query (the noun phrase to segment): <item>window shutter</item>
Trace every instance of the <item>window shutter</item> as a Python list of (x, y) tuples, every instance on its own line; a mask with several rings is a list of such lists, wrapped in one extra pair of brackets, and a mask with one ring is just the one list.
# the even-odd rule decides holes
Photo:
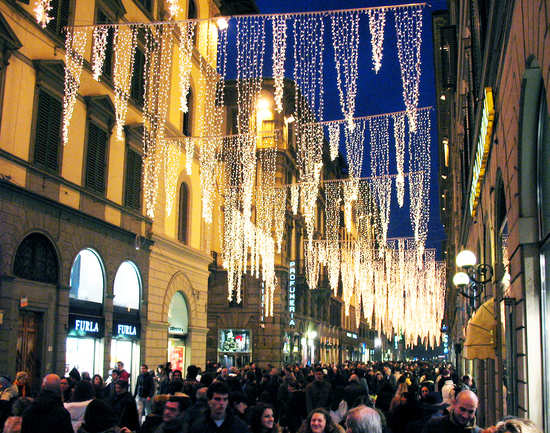
[(188, 221), (188, 189), (186, 184), (182, 183), (180, 187), (179, 215), (178, 238), (181, 242), (187, 243)]
[(86, 164), (86, 187), (87, 187), (101, 194), (105, 194), (106, 152), (108, 136), (106, 132), (90, 121), (88, 131), (88, 138)]
[(58, 172), (58, 163), (60, 139), (60, 132), (62, 113), (62, 105), (60, 101), (43, 90), (40, 90), (38, 100), (34, 159), (36, 164), (48, 170)]
[(140, 48), (136, 48), (135, 54), (134, 69), (132, 77), (131, 85), (131, 89), (130, 93), (132, 98), (140, 105), (142, 106), (144, 102), (144, 77), (145, 57), (143, 52)]
[(131, 149), (128, 149), (127, 154), (126, 172), (125, 205), (134, 209), (141, 209), (141, 189), (142, 167), (142, 160), (140, 154)]

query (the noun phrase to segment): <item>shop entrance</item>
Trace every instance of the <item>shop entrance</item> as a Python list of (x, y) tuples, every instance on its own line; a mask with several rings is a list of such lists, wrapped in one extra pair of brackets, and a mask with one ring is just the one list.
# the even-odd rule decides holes
[(75, 367), (80, 373), (87, 372), (91, 374), (91, 375), (96, 374), (103, 376), (103, 351), (104, 353), (103, 339), (90, 337), (86, 338), (71, 337), (67, 337), (66, 344), (66, 359), (65, 374), (68, 374)]
[(28, 372), (32, 382), (39, 381), (41, 376), (41, 348), (39, 343), (42, 339), (39, 334), (42, 327), (42, 314), (30, 311), (19, 311), (19, 324), (16, 355), (16, 370)]
[(139, 341), (136, 341), (113, 338), (111, 344), (111, 362), (110, 364), (111, 368), (115, 368), (118, 361), (122, 361), (124, 363), (124, 367), (130, 374), (130, 385), (132, 390), (135, 385), (140, 371), (140, 348)]
[(187, 359), (191, 357), (187, 349), (187, 340), (189, 320), (186, 300), (181, 292), (176, 292), (171, 301), (168, 312), (168, 360), (171, 364), (172, 370), (181, 370), (184, 376), (187, 365)]

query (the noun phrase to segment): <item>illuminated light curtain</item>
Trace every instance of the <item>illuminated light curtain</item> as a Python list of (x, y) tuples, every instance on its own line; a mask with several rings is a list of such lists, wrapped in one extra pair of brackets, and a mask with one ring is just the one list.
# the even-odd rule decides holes
[(405, 137), (405, 115), (402, 113), (393, 114), (394, 136), (397, 172), (396, 181), (397, 198), (399, 207), (402, 207), (404, 203), (405, 179), (404, 172)]
[(165, 187), (165, 210), (167, 215), (170, 216), (174, 206), (177, 188), (180, 163), (181, 151), (179, 144), (171, 140), (164, 140), (162, 148), (164, 166), (163, 167), (163, 171)]
[(196, 25), (196, 21), (189, 21), (178, 24), (179, 30), (178, 57), (179, 76), (180, 98), (180, 111), (187, 113), (189, 108), (188, 105), (188, 96), (191, 86), (192, 57), (194, 44), (194, 38)]
[(94, 28), (93, 33), (92, 56), (92, 65), (93, 78), (97, 81), (99, 81), (102, 74), (105, 60), (107, 43), (108, 37), (111, 27), (109, 26), (99, 26)]
[(44, 30), (48, 24), (53, 18), (49, 15), (52, 9), (51, 0), (36, 0), (34, 10), (36, 20), (38, 24), (40, 24)]
[(327, 267), (330, 286), (335, 296), (337, 294), (340, 271), (340, 243), (339, 245), (340, 224), (341, 186), (339, 182), (332, 182), (325, 184), (326, 211), (325, 224), (325, 231), (327, 238), (326, 252), (327, 256)]
[(386, 13), (385, 9), (382, 8), (378, 9), (368, 9), (369, 25), (371, 37), (373, 68), (377, 74), (382, 67), (383, 49), (383, 45)]
[(286, 41), (287, 17), (283, 15), (284, 16), (276, 16), (272, 18), (273, 48), (272, 60), (273, 64), (274, 93), (275, 107), (277, 112), (281, 113), (283, 109), (282, 99), (283, 97), (283, 84), (285, 69), (284, 65), (286, 56)]

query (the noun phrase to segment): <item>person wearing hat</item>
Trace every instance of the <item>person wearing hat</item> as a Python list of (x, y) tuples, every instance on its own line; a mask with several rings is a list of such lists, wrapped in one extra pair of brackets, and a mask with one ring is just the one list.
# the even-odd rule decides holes
[(131, 394), (128, 390), (128, 381), (118, 380), (114, 386), (114, 395), (106, 401), (108, 403), (118, 417), (118, 425), (121, 427), (126, 427), (132, 431), (137, 431), (139, 428), (139, 420), (136, 402)]

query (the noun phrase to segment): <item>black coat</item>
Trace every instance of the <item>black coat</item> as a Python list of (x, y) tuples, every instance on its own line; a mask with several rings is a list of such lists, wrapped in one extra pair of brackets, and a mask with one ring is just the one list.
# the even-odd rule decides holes
[(118, 417), (119, 421), (118, 425), (121, 427), (126, 427), (133, 431), (137, 431), (139, 428), (139, 421), (136, 403), (132, 395), (128, 392), (124, 392), (124, 393), (112, 396), (107, 402), (110, 405), (114, 412)]
[(344, 397), (350, 409), (354, 407), (354, 403), (361, 397), (367, 397), (367, 391), (365, 386), (357, 382), (350, 382), (344, 389)]
[(457, 424), (451, 420), (451, 415), (447, 415), (437, 418), (433, 418), (429, 420), (427, 424), (423, 427), (422, 433), (478, 433), (482, 430), (478, 427), (466, 426), (462, 426)]
[(324, 408), (329, 410), (331, 401), (331, 396), (332, 388), (329, 382), (324, 380), (320, 381), (315, 380), (307, 386), (305, 391), (306, 397), (306, 407), (308, 415), (313, 409), (320, 408)]
[(233, 415), (229, 408), (226, 412), (226, 417), (223, 423), (218, 427), (211, 418), (209, 410), (207, 409), (201, 413), (201, 415), (194, 419), (189, 421), (188, 427), (185, 431), (188, 433), (249, 433), (248, 426), (241, 420), (237, 417)]
[(146, 372), (147, 373), (142, 373), (138, 376), (136, 385), (134, 393), (134, 397), (137, 396), (144, 398), (153, 397), (155, 391), (155, 387), (154, 380), (150, 373)]
[(24, 412), (22, 418), (22, 424), (21, 433), (49, 433), (53, 432), (60, 433), (74, 433), (69, 412), (64, 407), (60, 396), (51, 391), (43, 390), (33, 403)]

